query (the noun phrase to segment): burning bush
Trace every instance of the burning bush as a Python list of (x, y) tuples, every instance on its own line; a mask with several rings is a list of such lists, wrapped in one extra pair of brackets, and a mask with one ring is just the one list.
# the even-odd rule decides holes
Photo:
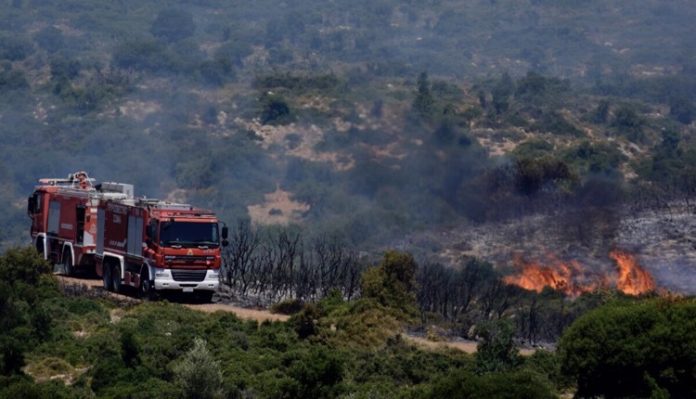
[(614, 260), (617, 268), (617, 274), (606, 274), (582, 265), (579, 261), (575, 260), (564, 261), (553, 255), (548, 255), (545, 263), (534, 261), (528, 261), (520, 257), (516, 258), (514, 262), (519, 273), (507, 276), (503, 280), (508, 284), (512, 284), (531, 291), (541, 292), (546, 286), (572, 297), (577, 297), (583, 293), (595, 291), (599, 289), (613, 287), (625, 294), (635, 296), (655, 291), (656, 285), (652, 275), (640, 265), (634, 255), (622, 250), (616, 249), (610, 252), (609, 257)]

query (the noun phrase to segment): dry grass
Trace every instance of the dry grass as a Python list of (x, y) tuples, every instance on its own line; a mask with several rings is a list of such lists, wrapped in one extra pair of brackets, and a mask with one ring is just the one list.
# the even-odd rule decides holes
[(73, 366), (61, 358), (51, 357), (46, 357), (30, 363), (22, 369), (23, 371), (37, 382), (43, 382), (55, 380), (59, 380), (63, 382), (67, 385), (71, 385), (78, 377), (88, 370), (88, 367), (81, 368)]

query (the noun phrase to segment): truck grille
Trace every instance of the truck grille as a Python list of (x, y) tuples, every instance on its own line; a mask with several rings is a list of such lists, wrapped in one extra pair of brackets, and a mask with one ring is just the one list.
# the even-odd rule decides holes
[(204, 280), (206, 275), (207, 270), (182, 270), (172, 269), (172, 276), (175, 281), (194, 281), (199, 282)]
[(207, 257), (203, 256), (181, 255), (177, 255), (174, 259), (175, 262), (187, 263), (196, 262), (205, 262)]

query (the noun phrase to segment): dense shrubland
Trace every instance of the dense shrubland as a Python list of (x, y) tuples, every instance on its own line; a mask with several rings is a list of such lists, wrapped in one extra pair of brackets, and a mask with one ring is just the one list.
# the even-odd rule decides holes
[[(205, 314), (166, 302), (127, 305), (109, 300), (63, 295), (45, 263), (30, 249), (10, 249), (0, 259), (0, 271), (2, 368), (0, 397), (111, 397), (289, 398), (378, 397), (437, 398), (445, 396), (530, 398), (553, 397), (560, 392), (575, 391), (581, 396), (670, 395), (683, 398), (693, 395), (693, 373), (695, 344), (692, 338), (694, 301), (685, 299), (615, 300), (580, 318), (563, 335), (557, 352), (538, 351), (530, 356), (519, 356), (514, 339), (514, 325), (504, 319), (494, 319), (476, 326), (476, 335), (481, 338), (476, 356), (452, 350), (426, 350), (415, 347), (399, 335), (403, 328), (417, 323), (417, 266), (408, 254), (388, 252), (380, 264), (363, 273), (360, 298), (347, 300), (336, 290), (319, 301), (307, 304), (286, 323), (243, 321), (228, 313)], [(611, 383), (596, 384), (597, 380), (610, 379)]]

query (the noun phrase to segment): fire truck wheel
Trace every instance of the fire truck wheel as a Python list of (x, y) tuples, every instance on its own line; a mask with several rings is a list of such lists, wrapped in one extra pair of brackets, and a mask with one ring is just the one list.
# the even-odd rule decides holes
[(214, 294), (214, 292), (212, 291), (204, 291), (199, 293), (199, 297), (203, 303), (210, 303), (212, 302), (212, 298)]
[(36, 249), (39, 255), (43, 258), (45, 257), (44, 250), (43, 239), (39, 238), (37, 238), (36, 243)]
[(73, 266), (71, 253), (66, 249), (63, 253), (62, 260), (62, 266), (63, 272), (66, 276), (70, 276), (72, 275), (74, 271)]
[(140, 277), (140, 284), (138, 292), (140, 298), (152, 300), (155, 299), (154, 292), (152, 288), (152, 283), (149, 277), (148, 271), (145, 267)]
[(113, 289), (112, 281), (111, 276), (111, 265), (107, 263), (104, 263), (102, 267), (103, 288), (108, 291), (112, 291)]
[(120, 267), (120, 266), (116, 264), (112, 266), (111, 272), (113, 291), (119, 293), (122, 289), (122, 285)]

